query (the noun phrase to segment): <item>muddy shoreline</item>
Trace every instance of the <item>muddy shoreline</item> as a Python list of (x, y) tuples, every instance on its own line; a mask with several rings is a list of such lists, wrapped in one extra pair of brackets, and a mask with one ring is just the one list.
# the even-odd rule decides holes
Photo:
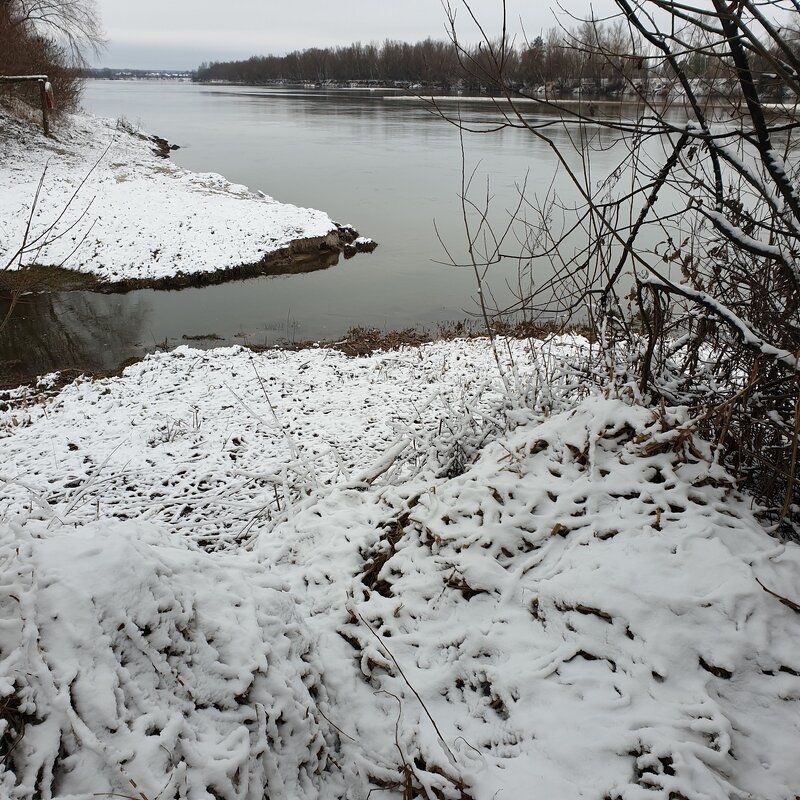
[(54, 266), (32, 265), (22, 269), (0, 271), (0, 292), (15, 293), (25, 292), (88, 291), (103, 294), (122, 294), (140, 289), (175, 290), (186, 288), (197, 288), (263, 276), (276, 276), (300, 274), (326, 269), (339, 263), (339, 257), (350, 258), (357, 253), (370, 253), (377, 247), (377, 242), (359, 238), (358, 231), (350, 227), (341, 226), (324, 237), (311, 237), (298, 239), (279, 249), (268, 253), (257, 262), (211, 271), (192, 273), (181, 273), (155, 278), (130, 278), (117, 281), (104, 281), (92, 274)]
[[(342, 337), (323, 341), (307, 340), (270, 346), (247, 344), (237, 345), (255, 352), (316, 350), (320, 349), (335, 350), (353, 358), (365, 357), (380, 351), (393, 351), (405, 347), (417, 347), (437, 341), (486, 338), (488, 334), (483, 325), (476, 320), (430, 329), (407, 328), (402, 330), (386, 331), (368, 327), (353, 327)], [(492, 325), (492, 334), (517, 339), (541, 340), (554, 335), (569, 333), (585, 336), (591, 343), (596, 340), (590, 327), (578, 325), (565, 326), (554, 323), (539, 323), (524, 322), (511, 325), (497, 322)], [(85, 370), (69, 367), (54, 371), (57, 375), (56, 380), (43, 391), (50, 395), (79, 378), (93, 380), (120, 376), (126, 367), (146, 359), (146, 354), (125, 359), (114, 368), (105, 370)], [(0, 362), (0, 402), (9, 402), (8, 392), (23, 387), (36, 388), (40, 373), (31, 371), (18, 364)], [(184, 336), (182, 344), (192, 346), (197, 342), (219, 340), (215, 333), (193, 336)], [(231, 346), (221, 342), (220, 347)]]

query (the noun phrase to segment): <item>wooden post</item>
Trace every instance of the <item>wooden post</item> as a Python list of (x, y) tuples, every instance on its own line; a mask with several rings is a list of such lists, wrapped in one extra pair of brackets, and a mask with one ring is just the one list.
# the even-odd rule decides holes
[(39, 80), (38, 82), (39, 86), (43, 128), (44, 134), (49, 137), (49, 128), (48, 103), (46, 89), (46, 80)]
[(52, 101), (52, 89), (50, 92), (50, 97), (48, 98), (49, 79), (47, 75), (36, 75), (6, 76), (0, 75), (0, 83), (4, 83), (27, 82), (36, 81), (39, 86), (43, 127), (45, 135), (49, 137), (49, 109), (48, 100)]

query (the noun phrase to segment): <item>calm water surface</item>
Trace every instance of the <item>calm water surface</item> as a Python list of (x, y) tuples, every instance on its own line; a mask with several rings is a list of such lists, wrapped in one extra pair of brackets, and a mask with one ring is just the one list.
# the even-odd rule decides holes
[[(215, 172), (286, 202), (322, 209), (338, 222), (349, 223), (381, 244), (374, 254), (359, 256), (323, 271), (284, 277), (266, 277), (205, 288), (174, 291), (144, 290), (113, 296), (79, 292), (28, 297), (19, 305), (12, 325), (0, 337), (0, 361), (15, 361), (24, 369), (41, 371), (67, 367), (102, 370), (153, 348), (181, 344), (184, 337), (213, 333), (229, 343), (271, 344), (285, 340), (336, 338), (355, 325), (394, 329), (462, 320), (476, 311), (473, 270), (435, 263), (447, 259), (440, 237), (458, 262), (464, 260), (464, 230), (460, 204), (461, 156), (458, 130), (417, 104), (384, 100), (381, 92), (300, 90), (210, 86), (155, 81), (88, 81), (83, 107), (102, 116), (124, 117), (182, 147), (172, 155), (177, 164), (196, 171)], [(518, 199), (517, 187), (528, 173), (528, 193), (544, 195), (553, 177), (556, 163), (547, 145), (522, 131), (507, 130), (489, 135), (465, 135), (467, 168), (476, 168), (473, 197), (481, 203), (488, 192), (498, 224)], [(517, 285), (517, 264), (512, 260), (493, 266), (489, 283), (500, 306), (512, 300), (508, 285)], [(598, 179), (612, 169), (618, 156), (612, 150), (593, 155)], [(488, 119), (491, 109), (475, 105), (463, 108), (464, 118), (472, 124)]]

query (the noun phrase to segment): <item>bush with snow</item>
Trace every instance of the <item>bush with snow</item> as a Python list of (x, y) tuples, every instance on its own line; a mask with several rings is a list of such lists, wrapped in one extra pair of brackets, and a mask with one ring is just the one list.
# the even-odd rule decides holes
[(179, 538), (148, 524), (105, 521), (79, 527), (49, 530), (42, 524), (4, 526), (0, 540), (0, 606), (6, 621), (0, 635), (0, 692), (14, 710), (0, 727), (4, 753), (3, 787), (11, 798), (84, 797), (116, 795), (156, 798), (276, 798), (313, 797), (329, 762), (330, 733), (315, 708), (322, 689), (320, 663), (294, 602), (277, 580), (251, 562), (194, 551)]

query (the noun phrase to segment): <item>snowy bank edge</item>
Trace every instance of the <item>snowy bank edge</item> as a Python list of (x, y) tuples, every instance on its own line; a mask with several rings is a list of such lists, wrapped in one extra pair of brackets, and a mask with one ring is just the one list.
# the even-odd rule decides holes
[[(0, 283), (4, 289), (53, 289), (74, 288), (101, 291), (126, 291), (139, 288), (177, 288), (206, 285), (261, 275), (292, 274), (326, 268), (338, 262), (341, 253), (367, 252), (352, 225), (339, 225), (323, 212), (278, 202), (262, 192), (234, 184), (218, 174), (191, 172), (165, 159), (164, 141), (128, 124), (83, 113), (69, 115), (52, 140), (45, 137), (32, 123), (24, 122), (0, 109), (0, 128), (6, 135), (0, 138), (0, 186), (0, 217), (6, 221), (0, 229)], [(35, 205), (29, 242), (33, 242), (56, 220), (56, 227), (23, 258), (24, 269), (11, 256), (21, 244), (39, 181), (43, 178), (42, 192)]]

